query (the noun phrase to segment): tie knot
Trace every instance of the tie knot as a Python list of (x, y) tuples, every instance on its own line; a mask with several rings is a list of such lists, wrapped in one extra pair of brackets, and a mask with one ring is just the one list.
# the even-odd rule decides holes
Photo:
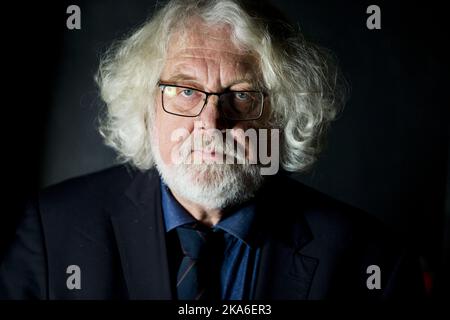
[(177, 232), (179, 237), (182, 249), (184, 254), (195, 260), (217, 253), (223, 252), (223, 247), (224, 243), (223, 232), (219, 229), (215, 229), (200, 227), (197, 225), (184, 225), (177, 228)]

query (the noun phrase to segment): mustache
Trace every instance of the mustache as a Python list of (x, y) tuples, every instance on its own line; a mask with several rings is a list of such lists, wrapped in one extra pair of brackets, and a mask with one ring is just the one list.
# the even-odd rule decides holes
[(245, 154), (246, 154), (245, 147), (240, 144), (239, 142), (234, 139), (228, 138), (217, 134), (213, 135), (192, 133), (189, 137), (184, 140), (179, 149), (179, 155), (182, 161), (184, 161), (188, 159), (192, 152), (199, 151), (211, 153), (213, 152), (217, 154), (232, 158), (236, 160), (241, 163), (245, 162), (246, 159)]

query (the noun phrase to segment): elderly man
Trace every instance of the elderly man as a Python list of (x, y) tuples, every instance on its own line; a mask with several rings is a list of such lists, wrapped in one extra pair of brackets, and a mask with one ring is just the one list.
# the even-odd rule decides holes
[(279, 164), (284, 171), (301, 171), (313, 164), (322, 143), (323, 135), (343, 100), (340, 77), (329, 55), (307, 41), (272, 8), (249, 2), (218, 1), (171, 1), (158, 11), (148, 22), (110, 50), (101, 62), (97, 80), (107, 108), (100, 129), (107, 143), (116, 150), (123, 164), (101, 172), (70, 180), (44, 190), (29, 205), (12, 246), (0, 267), (0, 297), (16, 299), (177, 299), (181, 300), (260, 299), (374, 299), (416, 297), (421, 295), (421, 280), (418, 266), (380, 224), (359, 211), (298, 183), (277, 172)]

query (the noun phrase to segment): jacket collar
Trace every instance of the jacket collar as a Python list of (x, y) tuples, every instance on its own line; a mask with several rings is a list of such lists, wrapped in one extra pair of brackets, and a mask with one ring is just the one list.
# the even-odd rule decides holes
[[(296, 210), (291, 204), (296, 204), (300, 197), (298, 183), (294, 183), (285, 178), (274, 176), (267, 179), (265, 184), (256, 196), (256, 228), (259, 233), (261, 252), (253, 298), (258, 299), (307, 299), (314, 274), (319, 262), (317, 258), (303, 254), (302, 250), (314, 238), (300, 207)], [(109, 205), (108, 210), (111, 214), (111, 220), (118, 247), (123, 270), (130, 299), (147, 299), (158, 300), (175, 298), (171, 288), (161, 200), (160, 178), (156, 170), (150, 170), (146, 172), (137, 172), (125, 192)]]

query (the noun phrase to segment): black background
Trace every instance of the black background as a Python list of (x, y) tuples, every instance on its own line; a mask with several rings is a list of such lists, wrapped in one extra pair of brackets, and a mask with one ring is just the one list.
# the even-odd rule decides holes
[[(335, 53), (351, 87), (350, 100), (329, 133), (328, 145), (317, 164), (309, 173), (294, 177), (332, 196), (369, 212), (403, 235), (405, 240), (417, 249), (422, 258), (424, 270), (429, 272), (434, 279), (433, 298), (449, 294), (448, 278), (450, 254), (449, 101), (447, 50), (448, 33), (445, 29), (445, 9), (441, 2), (431, 1), (418, 5), (404, 1), (273, 1), (291, 20), (298, 24), (306, 35)], [(114, 164), (114, 153), (103, 144), (95, 126), (100, 104), (93, 77), (101, 54), (113, 40), (125, 36), (131, 28), (138, 27), (153, 10), (155, 1), (121, 1), (91, 0), (32, 3), (18, 2), (2, 6), (3, 97), (2, 110), (2, 200), (0, 242), (1, 252), (12, 237), (23, 201), (38, 189), (71, 177), (105, 168)], [(366, 26), (366, 9), (371, 3), (381, 7), (382, 30), (368, 30)], [(66, 25), (66, 7), (76, 3), (81, 9), (81, 30), (67, 30)]]

